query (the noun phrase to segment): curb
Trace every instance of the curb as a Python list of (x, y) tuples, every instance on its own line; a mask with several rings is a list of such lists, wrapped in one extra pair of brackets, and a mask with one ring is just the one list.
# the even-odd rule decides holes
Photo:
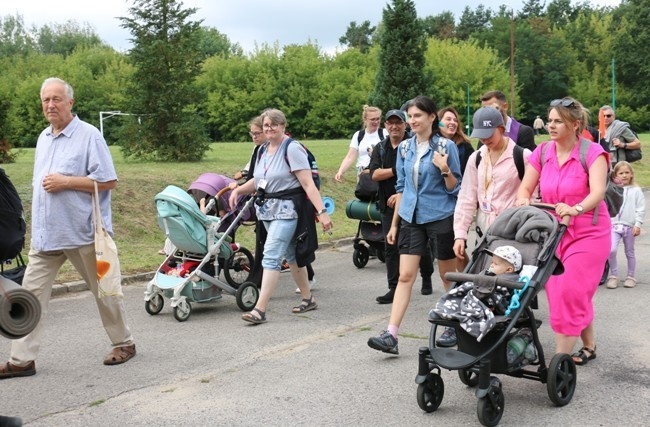
[[(79, 280), (70, 282), (54, 284), (52, 289), (51, 296), (55, 297), (77, 292), (90, 290), (84, 280)], [(151, 280), (156, 272), (151, 270), (150, 272), (138, 273), (122, 277), (122, 285), (128, 285), (134, 283)], [(320, 243), (319, 244), (319, 250), (328, 249), (333, 249), (352, 244), (354, 240), (353, 236), (336, 240), (330, 240)]]

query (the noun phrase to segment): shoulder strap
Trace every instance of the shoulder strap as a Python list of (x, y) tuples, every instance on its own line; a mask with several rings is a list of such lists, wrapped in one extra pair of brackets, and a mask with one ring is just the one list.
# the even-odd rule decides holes
[(524, 148), (516, 144), (513, 150), (513, 158), (516, 168), (517, 168), (520, 181), (524, 179), (523, 178), (525, 173), (524, 154)]
[[(522, 180), (525, 173), (524, 154), (524, 148), (515, 144), (513, 151), (513, 159), (518, 172), (519, 179)], [(477, 150), (477, 153), (475, 161), (475, 166), (477, 169), (482, 159), (482, 156), (480, 150)]]
[(378, 129), (378, 133), (380, 137), (380, 140), (383, 140), (384, 138), (384, 133), (382, 128), (381, 127)]
[(362, 129), (358, 132), (357, 141), (359, 145), (363, 139), (365, 135), (365, 129), (366, 128)]

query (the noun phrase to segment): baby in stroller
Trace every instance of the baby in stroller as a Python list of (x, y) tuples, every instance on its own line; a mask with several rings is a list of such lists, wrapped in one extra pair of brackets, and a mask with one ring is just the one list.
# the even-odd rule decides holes
[[(234, 295), (240, 308), (248, 312), (254, 306), (259, 296), (257, 285), (249, 281), (254, 261), (253, 256), (249, 250), (233, 242), (233, 237), (239, 225), (252, 217), (252, 198), (242, 198), (235, 208), (224, 213), (228, 207), (226, 194), (230, 192), (228, 185), (232, 180), (217, 174), (203, 174), (190, 187), (188, 191), (170, 185), (155, 197), (159, 224), (173, 247), (145, 290), (145, 309), (150, 315), (158, 314), (162, 309), (164, 302), (163, 296), (170, 298), (175, 318), (180, 321), (188, 320), (191, 310), (191, 302), (206, 302), (221, 298), (223, 292)], [(203, 210), (207, 212), (223, 213), (221, 217), (206, 215)], [(226, 284), (218, 278), (223, 269)], [(200, 209), (199, 205), (209, 197), (209, 202)]]
[[(455, 319), (459, 321), (461, 327), (470, 335), (476, 338), (478, 342), (496, 325), (495, 315), (504, 315), (507, 311), (509, 293), (508, 289), (499, 286), (495, 287), (495, 282), (464, 282), (443, 295), (432, 310), (435, 314), (444, 319)], [(518, 274), (522, 267), (522, 256), (518, 249), (510, 245), (504, 245), (495, 248), (493, 251), (485, 250), (492, 258), (490, 265), (485, 274), (489, 276), (500, 276), (508, 280), (516, 282), (519, 278)]]

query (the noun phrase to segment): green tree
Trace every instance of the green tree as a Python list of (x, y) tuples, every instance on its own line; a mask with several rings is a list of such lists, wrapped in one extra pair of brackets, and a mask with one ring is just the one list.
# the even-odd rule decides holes
[(345, 34), (339, 38), (339, 42), (342, 44), (359, 49), (362, 53), (366, 53), (372, 45), (372, 36), (375, 31), (376, 27), (372, 27), (370, 21), (366, 20), (361, 25), (357, 25), (356, 21), (350, 22)]
[(490, 8), (486, 8), (483, 4), (479, 4), (474, 11), (469, 8), (469, 6), (466, 6), (463, 11), (460, 18), (459, 23), (456, 28), (456, 38), (463, 40), (467, 40), (471, 36), (489, 31), (491, 29), (490, 24), (493, 13)]
[(544, 16), (545, 1), (537, 0), (526, 0), (522, 6), (522, 8), (519, 14), (519, 17), (524, 19), (529, 18), (536, 18)]
[(636, 108), (647, 105), (650, 98), (650, 88), (647, 83), (650, 79), (650, 65), (647, 59), (650, 54), (650, 16), (648, 12), (650, 8), (650, 0), (630, 0), (621, 6), (622, 18), (616, 25), (620, 27), (613, 48), (613, 54), (615, 58), (617, 81), (632, 91), (631, 107)]
[(0, 58), (4, 58), (16, 55), (25, 55), (34, 49), (34, 43), (29, 33), (25, 28), (22, 15), (17, 14), (16, 16), (7, 15), (4, 18), (0, 17)]
[(105, 45), (92, 27), (88, 23), (81, 25), (71, 19), (63, 24), (53, 24), (45, 25), (37, 31), (35, 36), (38, 50), (45, 54), (59, 54), (65, 56), (69, 56), (76, 48), (99, 46)]
[(194, 82), (200, 73), (203, 60), (200, 44), (200, 21), (190, 21), (189, 17), (196, 12), (195, 8), (182, 9), (182, 3), (172, 0), (135, 0), (133, 7), (129, 8), (130, 17), (121, 17), (121, 26), (129, 30), (133, 36), (133, 47), (128, 54), (135, 68), (130, 87), (129, 113), (140, 114), (137, 120), (124, 128), (119, 142), (126, 157), (152, 158), (159, 160), (190, 161), (200, 160), (209, 148), (209, 140), (206, 134), (202, 117), (197, 112), (201, 94)]
[(427, 36), (442, 39), (450, 39), (455, 37), (455, 19), (453, 13), (449, 11), (444, 11), (438, 15), (425, 17), (422, 21), (423, 28)]
[(243, 54), (243, 50), (238, 43), (232, 43), (228, 37), (220, 32), (216, 28), (208, 27), (200, 27), (199, 32), (200, 40), (199, 49), (205, 59), (206, 58), (216, 55), (220, 55), (226, 58), (233, 56), (240, 56)]
[(383, 10), (383, 22), (384, 30), (380, 38), (379, 67), (375, 81), (375, 87), (369, 98), (369, 102), (385, 111), (391, 108), (398, 108), (407, 100), (419, 95), (427, 94), (428, 84), (423, 70), (425, 65), (424, 56), (426, 45), (426, 37), (420, 21), (417, 17), (415, 5), (412, 0), (392, 0), (392, 7), (389, 3)]

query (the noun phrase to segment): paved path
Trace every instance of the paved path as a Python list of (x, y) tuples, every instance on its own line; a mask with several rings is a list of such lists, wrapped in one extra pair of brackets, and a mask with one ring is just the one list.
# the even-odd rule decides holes
[[(478, 425), (474, 392), (459, 382), (456, 372), (442, 371), (446, 392), (439, 410), (429, 415), (421, 411), (416, 402), (417, 349), (426, 344), (430, 328), (425, 315), (442, 293), (439, 279), (435, 280), (433, 296), (419, 295), (419, 281), (400, 333), (400, 355), (394, 358), (367, 348), (366, 341), (386, 326), (391, 306), (375, 304), (375, 297), (385, 292), (384, 264), (372, 259), (364, 270), (353, 267), (351, 246), (322, 250), (315, 265), (317, 282), (314, 292), (320, 309), (299, 316), (289, 312), (298, 299), (288, 274), (281, 275), (281, 284), (270, 306), (267, 325), (250, 326), (242, 321), (233, 296), (208, 304), (196, 304), (190, 320), (181, 324), (174, 319), (168, 304), (158, 316), (149, 316), (144, 309), (144, 282), (137, 282), (125, 287), (127, 309), (138, 346), (138, 355), (124, 366), (106, 367), (101, 364), (108, 343), (89, 292), (70, 293), (53, 300), (36, 376), (0, 381), (0, 415), (22, 416), (27, 426), (230, 426), (305, 425), (316, 426)], [(558, 409), (550, 403), (544, 383), (501, 376), (505, 397), (505, 411), (501, 425), (644, 426), (650, 413), (650, 309), (650, 232), (644, 232), (637, 241), (639, 285), (634, 289), (609, 290), (601, 287), (596, 295), (598, 358), (585, 367), (578, 367), (578, 386), (571, 404)], [(544, 322), (540, 330), (546, 352), (553, 352), (553, 337), (547, 322), (545, 298), (541, 295), (539, 316)], [(8, 357), (9, 341), (0, 337), (0, 362)]]

